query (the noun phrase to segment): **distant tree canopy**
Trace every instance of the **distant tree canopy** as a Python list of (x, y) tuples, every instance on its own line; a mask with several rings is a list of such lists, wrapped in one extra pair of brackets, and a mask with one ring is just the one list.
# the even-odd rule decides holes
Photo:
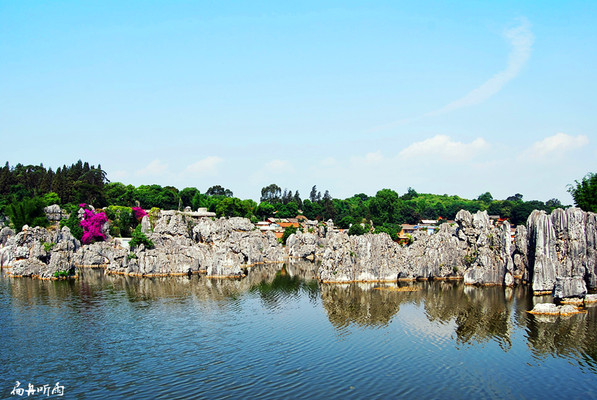
[(281, 192), (282, 194), (281, 188), (275, 184), (271, 184), (261, 189), (261, 195), (260, 202), (267, 202), (271, 204), (278, 203), (281, 201)]
[(216, 185), (211, 187), (205, 192), (209, 196), (218, 196), (229, 197), (233, 197), (233, 193), (231, 190), (224, 188), (220, 185)]
[(92, 203), (101, 206), (106, 205), (104, 194), (104, 185), (108, 182), (105, 171), (101, 169), (101, 164), (96, 167), (80, 160), (76, 164), (60, 167), (55, 171), (45, 168), (42, 163), (38, 166), (18, 164), (12, 168), (7, 161), (5, 166), (0, 169), (0, 210), (8, 204), (20, 201), (27, 198), (42, 197), (49, 193), (54, 193), (61, 203)]
[[(93, 204), (97, 209), (109, 206), (129, 208), (137, 206), (147, 209), (155, 207), (163, 209), (206, 208), (220, 216), (241, 216), (255, 221), (269, 217), (292, 218), (301, 212), (307, 219), (325, 221), (332, 219), (336, 226), (347, 229), (355, 225), (362, 226), (353, 228), (354, 234), (371, 230), (389, 233), (394, 239), (402, 224), (416, 224), (422, 219), (453, 219), (459, 210), (464, 209), (474, 213), (480, 210), (509, 219), (514, 224), (525, 223), (531, 211), (535, 209), (550, 211), (563, 205), (557, 198), (546, 201), (523, 201), (523, 195), (518, 193), (503, 200), (495, 200), (489, 191), (480, 195), (475, 199), (470, 200), (455, 196), (419, 193), (410, 186), (402, 196), (392, 189), (381, 189), (373, 197), (360, 192), (347, 199), (334, 199), (328, 190), (320, 191), (313, 185), (307, 199), (302, 200), (298, 191), (284, 189), (273, 183), (261, 189), (260, 203), (234, 197), (232, 191), (219, 185), (209, 187), (204, 194), (194, 187), (187, 187), (179, 191), (174, 186), (146, 185), (134, 186), (116, 182), (109, 182), (102, 168), (78, 161), (70, 166), (62, 166), (55, 171), (44, 167), (18, 164), (12, 168), (8, 163), (0, 170), (0, 213), (10, 216), (15, 225), (38, 223), (44, 224), (41, 211), (45, 205), (60, 204), (68, 209), (77, 208), (79, 203)], [(586, 210), (597, 211), (597, 176), (589, 173), (583, 180), (569, 186), (569, 190), (578, 206)], [(128, 220), (130, 211), (119, 211), (118, 226), (124, 233), (130, 233), (134, 228)]]
[(597, 173), (589, 173), (580, 181), (575, 181), (575, 183), (568, 186), (568, 190), (574, 199), (575, 205), (586, 211), (597, 212)]

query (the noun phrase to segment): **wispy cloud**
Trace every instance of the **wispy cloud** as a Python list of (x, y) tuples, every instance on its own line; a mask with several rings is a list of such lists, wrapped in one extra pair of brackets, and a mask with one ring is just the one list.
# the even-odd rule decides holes
[(335, 165), (338, 163), (336, 159), (333, 157), (328, 157), (322, 160), (321, 160), (320, 164), (325, 167), (330, 167)]
[(203, 177), (208, 176), (212, 176), (217, 174), (217, 166), (223, 162), (222, 158), (215, 156), (209, 156), (190, 165), (185, 168), (185, 173), (192, 175), (196, 177), (199, 176)]
[(384, 159), (384, 157), (380, 151), (376, 151), (378, 152), (370, 152), (366, 154), (364, 155), (366, 156), (352, 157), (350, 161), (354, 164), (360, 165), (364, 164), (369, 165), (373, 165), (381, 163)]
[(566, 152), (580, 148), (589, 144), (589, 140), (587, 136), (583, 135), (573, 136), (561, 132), (540, 141), (535, 142), (532, 146), (521, 154), (521, 158), (532, 158), (534, 159), (547, 157), (551, 157), (564, 154)]
[(145, 167), (135, 172), (135, 175), (140, 176), (160, 176), (164, 175), (167, 171), (168, 165), (164, 163), (157, 159), (152, 161)]
[(423, 159), (431, 157), (438, 157), (445, 160), (462, 161), (470, 159), (489, 148), (489, 144), (482, 138), (478, 138), (469, 143), (464, 143), (452, 140), (449, 136), (443, 135), (437, 135), (433, 137), (419, 142), (413, 143), (398, 153), (398, 158), (419, 158)]
[(294, 172), (294, 169), (292, 165), (289, 161), (276, 159), (269, 162), (265, 165), (265, 168), (269, 171), (277, 174)]
[(497, 73), (478, 87), (472, 90), (462, 97), (436, 110), (412, 117), (403, 119), (381, 126), (371, 129), (371, 131), (377, 131), (402, 125), (416, 121), (425, 118), (448, 113), (455, 110), (475, 105), (483, 102), (496, 94), (510, 81), (518, 76), (530, 57), (534, 40), (534, 36), (530, 28), (530, 24), (526, 18), (521, 18), (518, 26), (506, 30), (503, 35), (510, 42), (512, 49), (509, 55), (507, 65), (505, 69)]
[(435, 111), (425, 114), (425, 116), (430, 116), (444, 114), (465, 107), (471, 106), (483, 102), (497, 93), (511, 80), (518, 76), (521, 70), (530, 57), (534, 40), (534, 36), (530, 29), (530, 25), (527, 19), (523, 17), (519, 26), (505, 31), (504, 35), (510, 42), (512, 49), (509, 55), (508, 63), (506, 69), (497, 73), (492, 77), (481, 85), (471, 91), (463, 97), (454, 101)]

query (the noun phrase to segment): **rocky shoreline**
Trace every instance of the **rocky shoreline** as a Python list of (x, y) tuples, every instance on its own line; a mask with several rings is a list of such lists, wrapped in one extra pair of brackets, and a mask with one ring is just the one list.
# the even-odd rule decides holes
[(182, 212), (163, 211), (152, 228), (146, 216), (141, 222), (144, 232), (155, 245), (150, 249), (141, 245), (131, 251), (126, 241), (115, 238), (83, 246), (66, 227), (54, 231), (39, 227), (31, 228), (26, 226), (17, 234), (5, 227), (0, 233), (0, 264), (12, 277), (34, 277), (42, 279), (56, 279), (75, 275), (78, 267), (104, 268), (107, 273), (147, 277), (203, 273), (209, 277), (243, 277), (252, 265), (283, 262), (289, 258), (307, 259), (316, 263), (318, 281), (328, 283), (373, 282), (437, 279), (458, 279), (469, 285), (491, 285), (512, 286), (518, 284), (530, 284), (536, 295), (548, 293), (559, 299), (585, 296), (589, 290), (597, 290), (597, 215), (574, 208), (556, 210), (549, 215), (542, 211), (534, 211), (528, 218), (527, 227), (519, 226), (512, 240), (508, 221), (498, 227), (491, 223), (486, 212), (470, 213), (462, 209), (456, 216), (454, 224), (443, 224), (433, 235), (422, 232), (413, 235), (413, 243), (407, 247), (396, 244), (386, 233), (352, 236), (331, 229), (290, 235), (284, 248), (271, 232), (263, 234), (248, 219), (235, 217), (227, 219), (194, 218)]

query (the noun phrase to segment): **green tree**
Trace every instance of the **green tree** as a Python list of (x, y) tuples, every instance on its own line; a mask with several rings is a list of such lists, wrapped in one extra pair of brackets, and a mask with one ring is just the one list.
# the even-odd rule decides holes
[(261, 202), (257, 208), (256, 213), (256, 215), (260, 218), (264, 220), (269, 217), (273, 216), (275, 211), (275, 207), (271, 204), (267, 202)]
[(283, 235), (281, 239), (283, 245), (286, 245), (286, 242), (289, 236), (297, 232), (297, 228), (295, 227), (286, 227), (284, 231)]
[(217, 185), (210, 187), (205, 193), (209, 196), (218, 196), (229, 197), (233, 197), (233, 192), (230, 190), (223, 187), (219, 185)]
[(55, 204), (61, 205), (61, 200), (58, 195), (54, 192), (48, 192), (50, 193), (46, 193), (43, 197), (44, 202), (47, 206)]
[(143, 244), (146, 248), (150, 249), (154, 247), (154, 245), (152, 241), (141, 231), (141, 225), (138, 225), (133, 232), (132, 237), (129, 243), (130, 249), (134, 249), (140, 245)]
[(477, 200), (487, 203), (491, 203), (493, 201), (493, 197), (490, 192), (486, 192), (478, 196)]
[(360, 224), (358, 223), (354, 223), (350, 228), (348, 232), (348, 235), (362, 235), (368, 232), (368, 230)]
[(575, 183), (568, 186), (568, 191), (572, 196), (576, 206), (586, 211), (597, 212), (597, 173), (589, 173), (580, 181), (575, 181)]
[(281, 188), (277, 185), (273, 183), (261, 189), (261, 195), (260, 202), (267, 202), (273, 204), (281, 202)]
[(185, 188), (179, 192), (179, 196), (183, 207), (190, 207), (194, 210), (195, 210), (199, 207), (195, 208), (193, 204), (193, 200), (196, 195), (200, 193), (198, 189), (194, 187), (189, 187)]
[(74, 206), (69, 206), (69, 210), (70, 214), (68, 219), (60, 221), (60, 226), (61, 228), (65, 226), (69, 228), (71, 233), (76, 239), (81, 240), (83, 234), (83, 230), (80, 225), (80, 221), (78, 217), (78, 207)]
[(27, 225), (32, 227), (37, 226), (45, 227), (49, 225), (49, 222), (44, 212), (45, 203), (43, 199), (38, 197), (31, 199), (27, 199), (11, 204), (6, 207), (6, 211), (14, 228), (17, 232), (21, 231), (23, 226)]

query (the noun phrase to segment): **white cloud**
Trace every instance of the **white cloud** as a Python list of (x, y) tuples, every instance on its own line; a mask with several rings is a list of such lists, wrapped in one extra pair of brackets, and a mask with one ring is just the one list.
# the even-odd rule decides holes
[(168, 167), (168, 165), (161, 162), (161, 161), (157, 159), (150, 162), (146, 167), (136, 171), (134, 175), (141, 176), (160, 176), (164, 175)]
[(534, 36), (531, 31), (529, 21), (525, 18), (521, 18), (519, 26), (506, 30), (503, 35), (510, 42), (512, 49), (509, 55), (507, 65), (505, 69), (497, 73), (478, 87), (472, 90), (463, 97), (451, 102), (439, 109), (418, 116), (406, 118), (387, 124), (373, 128), (369, 131), (377, 131), (417, 121), (423, 118), (444, 114), (462, 108), (481, 103), (496, 94), (511, 80), (518, 76), (524, 66), (530, 57), (534, 40)]
[(402, 158), (420, 158), (423, 160), (432, 157), (438, 157), (447, 160), (469, 160), (477, 154), (489, 148), (489, 144), (482, 138), (478, 138), (469, 143), (464, 143), (451, 140), (449, 136), (443, 135), (437, 135), (432, 138), (411, 144), (400, 152), (398, 156)]
[(187, 174), (195, 176), (193, 177), (202, 176), (212, 176), (217, 174), (217, 166), (224, 161), (222, 158), (215, 156), (209, 156), (190, 165), (186, 167), (185, 172)]
[(380, 151), (376, 151), (378, 152), (370, 152), (365, 155), (366, 156), (360, 157), (352, 157), (350, 161), (354, 164), (363, 165), (361, 164), (374, 165), (381, 163), (384, 159), (384, 157)]
[(324, 159), (319, 163), (323, 166), (329, 167), (337, 164), (337, 160), (333, 157), (328, 157)]
[(497, 73), (483, 84), (471, 91), (463, 97), (450, 103), (438, 110), (427, 114), (428, 115), (434, 115), (443, 114), (461, 108), (477, 104), (482, 102), (499, 92), (506, 83), (518, 76), (521, 70), (528, 60), (530, 56), (534, 40), (534, 36), (530, 30), (530, 23), (523, 17), (520, 25), (514, 28), (505, 31), (504, 35), (510, 42), (512, 46), (512, 50), (509, 55), (508, 63), (506, 69)]
[(529, 149), (522, 153), (521, 157), (540, 158), (548, 156), (560, 155), (568, 151), (580, 148), (587, 145), (589, 141), (588, 137), (584, 135), (572, 136), (561, 132), (534, 143)]
[(269, 162), (265, 165), (265, 168), (270, 172), (279, 173), (277, 174), (283, 173), (287, 173), (294, 172), (294, 169), (292, 165), (289, 161), (276, 159)]

